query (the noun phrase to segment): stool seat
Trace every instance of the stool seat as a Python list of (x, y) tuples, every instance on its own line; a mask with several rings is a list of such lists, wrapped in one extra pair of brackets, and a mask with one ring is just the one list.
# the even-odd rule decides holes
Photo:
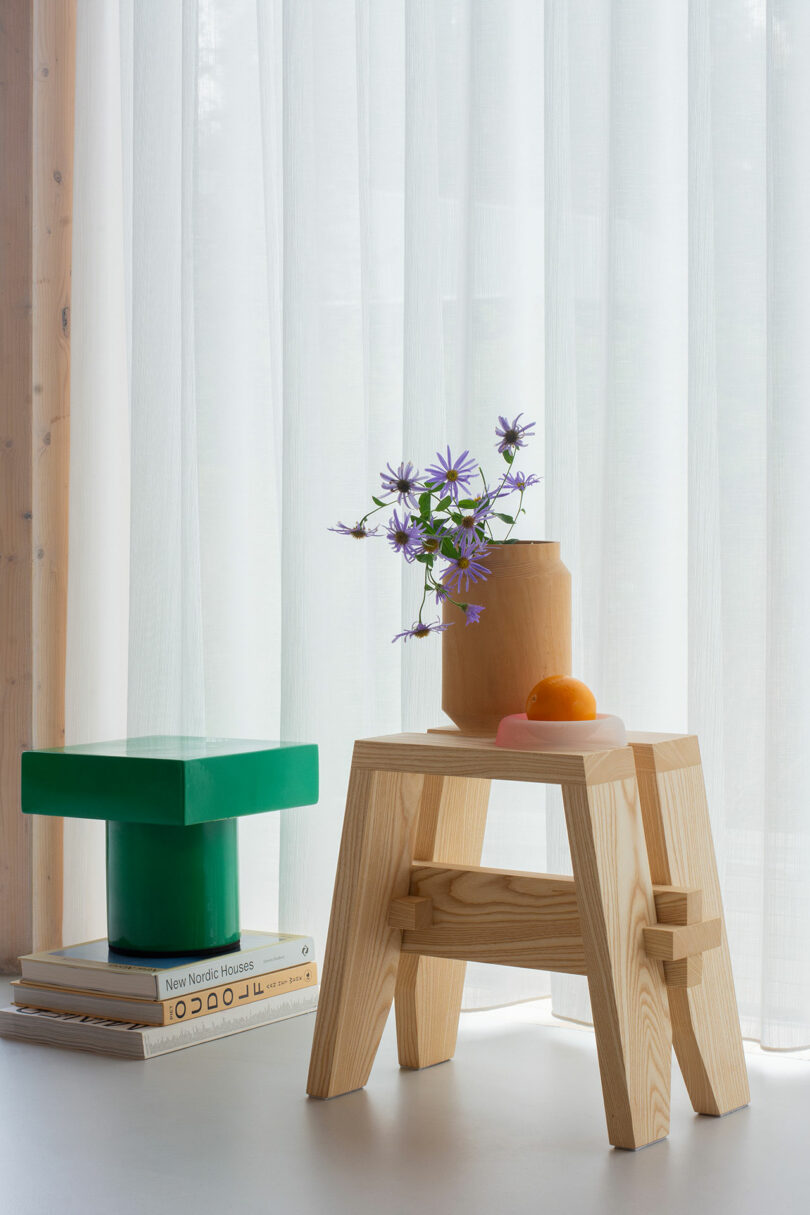
[[(585, 974), (589, 983), (609, 1142), (633, 1150), (665, 1137), (669, 1129), (671, 1051), (673, 1044), (695, 1110), (719, 1116), (748, 1104), (749, 1093), (698, 742), (692, 735), (631, 734), (625, 747), (535, 752), (498, 748), (492, 738), (473, 738), (445, 729), (423, 734), (400, 734), (357, 741), (354, 750), (307, 1090), (313, 1097), (330, 1098), (366, 1085), (392, 1000), (395, 1004), (400, 1065), (420, 1069), (453, 1057), (466, 960)], [(480, 867), (491, 779), (558, 784), (562, 789), (574, 877)]]

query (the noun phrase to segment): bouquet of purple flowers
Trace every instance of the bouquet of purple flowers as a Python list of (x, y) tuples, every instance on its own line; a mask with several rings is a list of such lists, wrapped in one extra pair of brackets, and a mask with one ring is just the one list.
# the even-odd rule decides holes
[[(417, 621), (392, 640), (423, 638), (451, 626), (438, 620), (429, 623), (423, 618), (429, 596), (435, 596), (436, 605), (448, 601), (463, 611), (466, 625), (479, 622), (483, 606), (466, 601), (470, 586), (485, 580), (490, 571), (484, 563), (490, 543), (507, 543), (518, 518), (524, 512), (523, 497), (526, 490), (539, 482), (541, 478), (512, 470), (517, 450), (525, 446), (534, 429), (534, 423), (521, 424), (521, 413), (511, 423), (502, 415), (496, 428), (497, 448), (507, 466), (496, 486), (491, 489), (481, 465), (466, 450), (454, 459), (448, 445), (445, 455), (436, 452), (436, 462), (421, 474), (409, 460), (394, 468), (389, 464), (381, 475), (382, 497), (372, 496), (374, 506), (352, 527), (341, 522), (330, 530), (360, 540), (379, 535), (380, 525), (369, 527), (368, 520), (382, 509), (392, 511), (384, 532), (393, 551), (410, 563), (421, 565), (423, 574), (423, 593)], [(499, 508), (503, 500), (517, 493), (517, 505), (510, 512)], [(498, 541), (492, 531), (497, 521), (508, 526), (505, 535)]]

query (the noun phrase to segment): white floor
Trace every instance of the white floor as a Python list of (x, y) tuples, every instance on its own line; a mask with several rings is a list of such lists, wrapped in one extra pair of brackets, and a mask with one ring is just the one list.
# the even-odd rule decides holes
[(140, 1064), (0, 1040), (0, 1211), (25, 1215), (197, 1215), (266, 1212), (410, 1215), (547, 1212), (635, 1215), (704, 1215), (791, 1215), (810, 1211), (810, 1061), (750, 1052), (752, 1106), (720, 1120), (694, 1117), (676, 1069), (670, 1139), (636, 1154), (607, 1147), (594, 1042), (589, 1030), (550, 1021), (545, 1001), (502, 1011), (464, 1014), (455, 1061), (417, 1074), (397, 1068), (392, 1021), (388, 1025), (368, 1089), (327, 1102), (310, 1101), (303, 1095), (314, 1016), (307, 1016)]

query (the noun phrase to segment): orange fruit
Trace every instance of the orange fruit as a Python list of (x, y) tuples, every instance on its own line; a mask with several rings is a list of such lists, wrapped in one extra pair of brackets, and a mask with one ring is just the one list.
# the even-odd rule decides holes
[(538, 682), (532, 689), (527, 698), (526, 705), (526, 712), (528, 719), (542, 721), (561, 721), (594, 720), (596, 716), (596, 700), (589, 687), (571, 676), (549, 676)]

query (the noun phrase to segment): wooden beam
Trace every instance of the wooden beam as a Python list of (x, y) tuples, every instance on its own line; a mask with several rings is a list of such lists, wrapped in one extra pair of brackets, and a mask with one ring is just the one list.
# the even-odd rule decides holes
[(402, 952), (572, 973), (586, 973), (574, 878), (474, 867), (462, 869), (439, 865), (415, 864), (411, 871), (410, 894), (432, 900), (432, 924), (426, 928), (403, 932)]
[[(394, 899), (389, 910), (388, 926), (404, 928), (402, 952), (408, 954), (486, 962), (570, 973), (586, 973), (574, 877), (472, 866), (464, 868), (415, 862), (412, 866), (408, 898)], [(668, 985), (686, 986), (687, 968), (673, 965), (677, 959), (701, 952), (695, 946), (710, 948), (717, 935), (717, 924), (694, 922), (700, 911), (700, 890), (661, 885), (652, 889), (659, 924), (644, 929), (651, 934), (649, 953), (656, 958), (673, 962), (672, 972), (664, 975)], [(688, 968), (689, 986), (700, 980), (697, 967)]]
[[(76, 24), (76, 0), (35, 0), (34, 9), (33, 340), (33, 607), (34, 745), (42, 748), (65, 745), (65, 684), (67, 603), (70, 404), (70, 326)], [(62, 943), (63, 877), (63, 820), (38, 816), (34, 824), (34, 948), (52, 948)]]
[(33, 118), (32, 114), (33, 20), (31, 0), (5, 0), (0, 21), (0, 265), (0, 367), (3, 371), (0, 398), (0, 967), (6, 971), (17, 968), (17, 957), (32, 947), (33, 914), (32, 823), (20, 813), (20, 753), (31, 744), (33, 713), (32, 638), (32, 424), (31, 399), (32, 327), (31, 320), (32, 260)]
[(45, 819), (32, 822), (20, 814), (20, 752), (31, 745), (60, 745), (64, 740), (64, 691), (67, 561), (70, 270), (75, 61), (75, 0), (5, 0), (0, 23), (0, 250), (3, 289), (0, 295), (0, 364), (4, 376), (0, 396), (0, 718), (0, 969), (16, 971), (18, 954), (61, 943), (62, 887), (62, 823)]

